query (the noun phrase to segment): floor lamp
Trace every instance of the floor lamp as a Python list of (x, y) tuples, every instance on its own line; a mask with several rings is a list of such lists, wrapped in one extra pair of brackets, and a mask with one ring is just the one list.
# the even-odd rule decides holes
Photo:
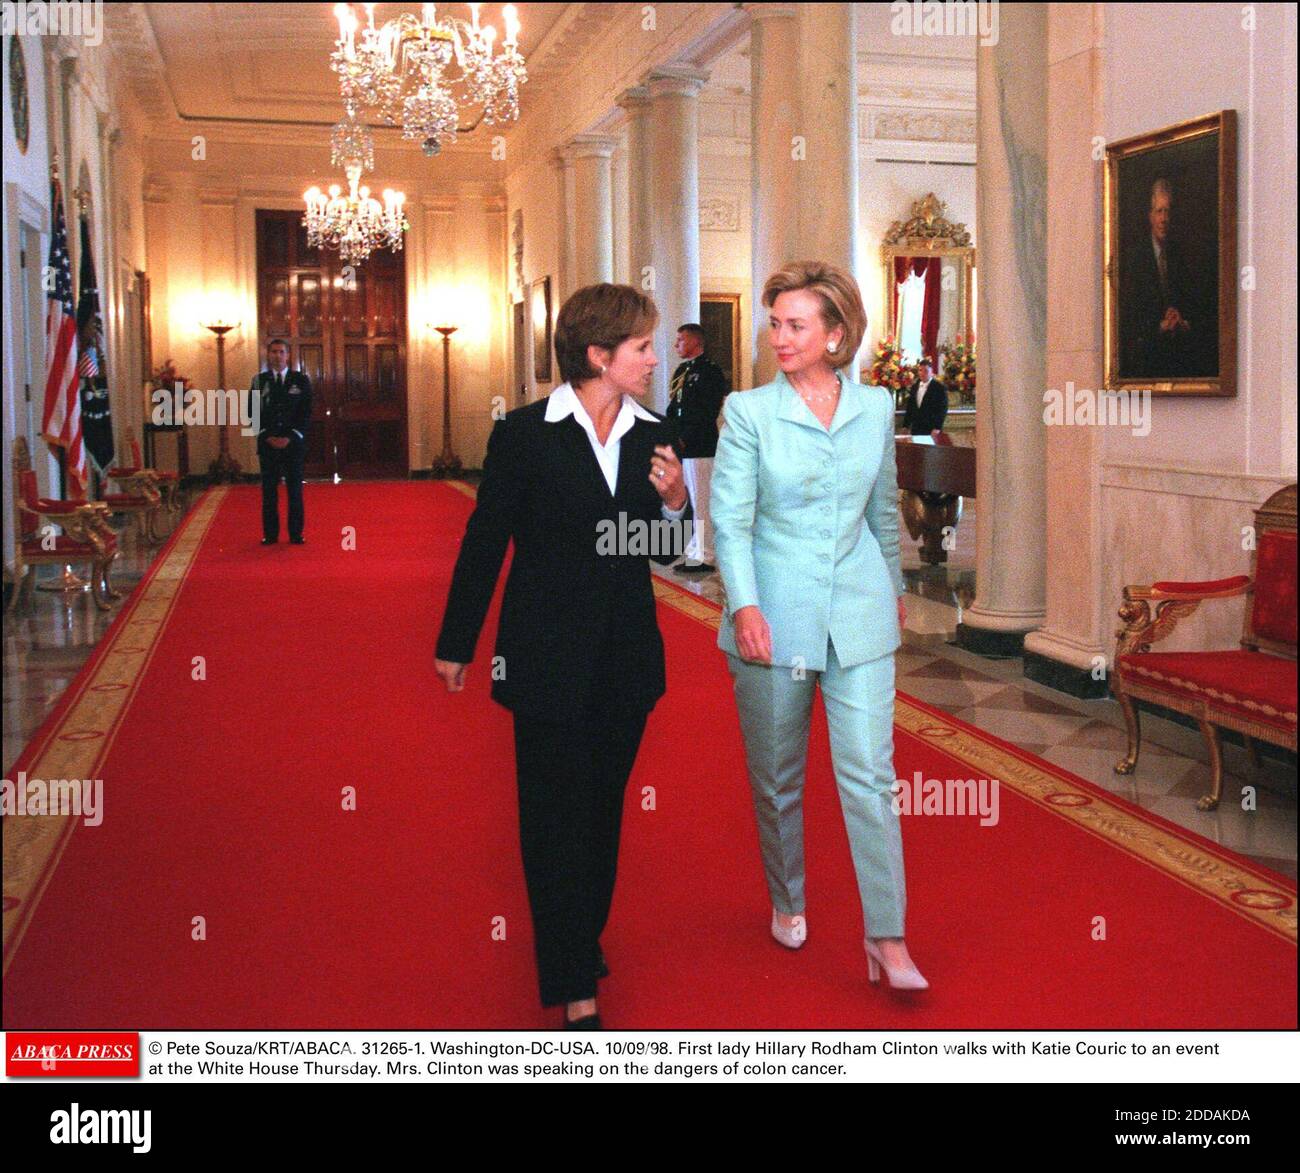
[[(231, 455), (229, 448), (228, 421), (224, 415), (219, 426), (219, 455), (210, 465), (209, 478), (214, 483), (237, 481), (242, 472), (241, 464)], [(237, 327), (239, 323), (228, 323), (220, 318), (202, 324), (215, 335), (217, 348), (218, 388), (224, 400), (225, 381), (224, 354), (225, 337), (228, 332)]]
[(461, 461), (454, 451), (452, 444), (450, 402), (450, 352), (451, 336), (459, 328), (453, 325), (433, 327), (442, 336), (444, 365), (443, 408), (443, 445), (441, 454), (433, 463), (431, 471), (433, 476), (443, 478), (457, 475), (461, 470)]

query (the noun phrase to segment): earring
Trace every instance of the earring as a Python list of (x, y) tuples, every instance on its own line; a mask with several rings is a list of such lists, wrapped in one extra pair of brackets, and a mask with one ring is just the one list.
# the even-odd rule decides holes
[(600, 365), (600, 372), (603, 377), (607, 370), (606, 366)]
[(838, 343), (833, 341), (828, 342), (826, 348), (829, 353), (835, 353), (838, 348)]

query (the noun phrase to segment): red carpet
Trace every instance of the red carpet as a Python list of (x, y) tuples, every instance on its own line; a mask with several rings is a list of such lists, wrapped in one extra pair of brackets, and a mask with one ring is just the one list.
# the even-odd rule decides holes
[[(487, 699), (492, 614), (465, 694), (447, 696), (432, 672), (432, 651), (448, 579), (471, 501), (451, 487), (427, 482), (307, 486), (308, 546), (260, 548), (257, 489), (233, 488), (220, 505), (163, 625), (135, 610), (167, 571), (162, 558), (16, 768), (38, 775), (93, 688), (110, 654), (145, 663), (122, 719), (103, 738), (104, 824), (74, 827), (43, 891), (11, 896), (10, 820), (6, 820), (6, 1028), (471, 1028), (556, 1026), (558, 1013), (537, 1006), (530, 928), (518, 852), (509, 715)], [(1131, 822), (1107, 840), (1117, 815), (1087, 827), (1005, 785), (996, 827), (966, 816), (906, 818), (909, 948), (935, 988), (908, 1004), (867, 983), (857, 896), (819, 711), (815, 727), (806, 807), (809, 941), (800, 953), (785, 952), (766, 934), (769, 915), (729, 681), (711, 628), (673, 607), (661, 606), (670, 690), (653, 715), (630, 788), (619, 887), (604, 946), (614, 976), (602, 984), (602, 1013), (611, 1028), (1295, 1028), (1296, 1020), (1295, 886), (1075, 780), (1070, 785)], [(969, 777), (973, 770), (918, 733), (896, 733), (898, 776)], [(1152, 864), (1125, 838), (1139, 821), (1187, 871)], [(1219, 865), (1254, 880), (1216, 897), (1194, 877)], [(1280, 931), (1246, 915), (1252, 906), (1289, 902)], [(192, 680), (193, 657), (206, 657), (206, 680)], [(340, 547), (346, 526), (356, 527), (355, 551)], [(654, 786), (654, 810), (642, 809), (642, 788)], [(1095, 917), (1105, 917), (1105, 940), (1093, 940)], [(186, 524), (202, 526), (202, 503)]]

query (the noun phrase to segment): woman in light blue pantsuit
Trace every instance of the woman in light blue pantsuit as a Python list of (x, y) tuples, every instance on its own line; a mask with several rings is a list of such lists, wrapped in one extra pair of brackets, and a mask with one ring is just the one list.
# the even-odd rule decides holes
[(901, 834), (893, 802), (894, 656), (904, 618), (898, 537), (893, 397), (886, 390), (853, 383), (838, 369), (851, 363), (866, 331), (866, 319), (856, 281), (840, 268), (820, 262), (796, 262), (771, 276), (762, 291), (780, 372), (771, 384), (727, 397), (713, 475), (712, 504), (716, 551), (727, 598), (718, 644), (728, 654), (744, 741), (765, 870), (773, 905), (772, 934), (793, 949), (806, 939), (802, 798), (813, 692), (819, 683), (828, 719), (833, 761), (863, 907), (869, 977), (876, 982), (882, 967), (893, 988), (924, 989), (928, 985), (911, 961), (904, 940), (905, 888)]

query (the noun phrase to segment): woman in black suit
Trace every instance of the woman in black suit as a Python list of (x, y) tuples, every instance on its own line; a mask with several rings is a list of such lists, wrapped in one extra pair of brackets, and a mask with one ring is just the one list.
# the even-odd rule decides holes
[[(685, 544), (670, 524), (689, 517), (689, 503), (670, 425), (635, 401), (647, 390), (657, 361), (651, 340), (658, 314), (652, 301), (630, 286), (603, 284), (580, 289), (566, 301), (557, 318), (555, 345), (563, 384), (545, 399), (515, 410), (495, 425), (489, 440), (482, 481), (454, 572), (436, 653), (436, 669), (451, 693), (461, 690), (510, 540), (515, 548), (500, 614), (492, 697), (513, 712), (522, 855), (533, 923), (542, 1004), (566, 1006), (566, 1026), (597, 1029), (596, 980), (607, 973), (598, 939), (608, 919), (615, 879), (624, 791), (650, 710), (665, 690), (664, 661), (646, 552), (669, 563)], [(678, 540), (647, 551), (645, 540), (669, 535)]]

